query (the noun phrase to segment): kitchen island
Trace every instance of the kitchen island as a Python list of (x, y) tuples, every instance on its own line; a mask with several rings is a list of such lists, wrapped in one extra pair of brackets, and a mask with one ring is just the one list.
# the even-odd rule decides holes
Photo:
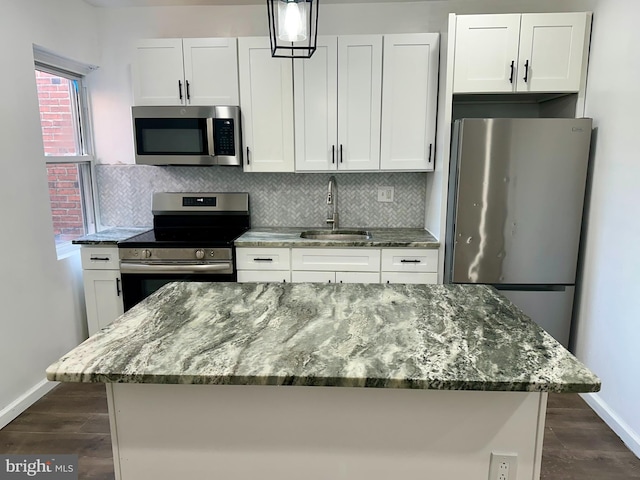
[(249, 478), (322, 479), (442, 478), (487, 480), (491, 452), (517, 454), (517, 476), (508, 480), (539, 478), (547, 392), (589, 392), (599, 390), (600, 380), (554, 340), (490, 287), (455, 285), (295, 284), (175, 283), (167, 285), (46, 369), (50, 381), (106, 382), (117, 478), (125, 480), (143, 479)]

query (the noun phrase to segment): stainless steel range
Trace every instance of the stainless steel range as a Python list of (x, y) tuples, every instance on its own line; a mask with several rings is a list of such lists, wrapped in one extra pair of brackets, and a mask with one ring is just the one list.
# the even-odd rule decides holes
[(126, 311), (168, 282), (180, 281), (233, 282), (237, 279), (233, 241), (250, 228), (249, 198), (247, 193), (154, 193), (152, 204), (154, 229), (118, 243), (124, 306)]

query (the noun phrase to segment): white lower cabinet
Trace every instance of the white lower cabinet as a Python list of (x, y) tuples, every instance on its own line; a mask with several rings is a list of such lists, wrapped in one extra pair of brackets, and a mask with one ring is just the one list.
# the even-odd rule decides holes
[(394, 272), (381, 272), (381, 283), (396, 284), (394, 283), (413, 284), (437, 284), (437, 273), (416, 273)]
[(380, 272), (336, 272), (336, 283), (380, 283)]
[(398, 249), (394, 248), (381, 249), (377, 248), (260, 248), (238, 247), (236, 251), (238, 282), (351, 283), (437, 283), (437, 250), (409, 248)]
[(291, 281), (295, 283), (302, 283), (306, 282), (315, 283), (380, 283), (380, 276), (379, 272), (354, 272), (338, 271), (334, 272), (328, 271), (293, 271), (291, 277)]
[(292, 283), (335, 283), (335, 272), (323, 271), (292, 271)]
[(249, 282), (291, 282), (291, 275), (290, 248), (236, 248), (237, 281), (242, 283)]
[(426, 249), (406, 248), (390, 249), (382, 249), (381, 260), (381, 283), (435, 284), (437, 279), (438, 250)]
[(124, 313), (119, 266), (118, 247), (106, 246), (82, 246), (81, 255), (83, 270), (83, 279), (87, 319), (88, 332), (90, 336), (107, 326)]
[(240, 283), (255, 282), (286, 283), (291, 282), (291, 272), (288, 270), (285, 271), (281, 270), (276, 270), (272, 271), (268, 270), (237, 270), (237, 281)]

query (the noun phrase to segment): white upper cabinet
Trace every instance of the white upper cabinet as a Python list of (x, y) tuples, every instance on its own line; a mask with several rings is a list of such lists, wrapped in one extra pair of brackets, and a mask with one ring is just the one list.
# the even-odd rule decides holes
[(577, 92), (580, 88), (584, 73), (585, 55), (588, 50), (590, 14), (583, 12), (567, 13), (480, 15), (464, 15), (456, 17), (454, 76), (454, 93), (550, 92)]
[(506, 15), (480, 15), (458, 16), (456, 24), (455, 63), (454, 70), (454, 92), (513, 92), (516, 72), (519, 40), (520, 14), (508, 14)]
[(382, 108), (381, 155), (381, 170), (433, 170), (435, 151), (436, 114), (439, 52), (439, 35), (434, 33), (416, 34), (384, 35), (384, 52)]
[(580, 89), (584, 57), (588, 53), (587, 20), (587, 13), (576, 13), (538, 14), (523, 14), (520, 29), (519, 66), (517, 91), (528, 92), (572, 92)]
[(338, 170), (378, 170), (380, 165), (380, 133), (382, 70), (382, 36), (374, 35), (360, 35), (356, 36), (340, 36), (338, 40)]
[(294, 59), (295, 125), (296, 171), (324, 171), (337, 169), (337, 135), (338, 129), (337, 118), (337, 37), (329, 37), (319, 36), (317, 40), (317, 49), (310, 59)]
[(135, 56), (132, 67), (134, 94), (134, 105), (183, 105), (185, 100), (185, 90), (183, 70), (182, 39), (152, 39), (139, 41), (135, 50)]
[(136, 47), (133, 68), (134, 101), (135, 105), (239, 105), (236, 38), (212, 38), (194, 39), (151, 39), (139, 41)]
[(271, 57), (269, 37), (249, 37), (238, 39), (238, 50), (240, 93), (240, 102), (245, 150), (245, 159), (244, 170), (248, 172), (294, 172), (294, 137), (292, 60)]
[(318, 47), (311, 59), (298, 59), (294, 61), (296, 141), (296, 171), (354, 170), (367, 171), (379, 169), (382, 68), (382, 35), (360, 35), (358, 36), (318, 37)]
[(184, 38), (183, 43), (184, 69), (187, 104), (192, 105), (239, 105), (237, 42), (235, 38), (209, 38), (203, 39), (195, 38), (191, 39)]

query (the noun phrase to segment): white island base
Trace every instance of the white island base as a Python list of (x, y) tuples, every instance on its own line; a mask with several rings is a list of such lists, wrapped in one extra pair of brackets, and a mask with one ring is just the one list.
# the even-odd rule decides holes
[(385, 480), (415, 479), (488, 480), (491, 453), (517, 454), (517, 471), (510, 474), (509, 480), (539, 480), (547, 393), (330, 387), (197, 385), (108, 383), (107, 388), (116, 480), (272, 480)]

